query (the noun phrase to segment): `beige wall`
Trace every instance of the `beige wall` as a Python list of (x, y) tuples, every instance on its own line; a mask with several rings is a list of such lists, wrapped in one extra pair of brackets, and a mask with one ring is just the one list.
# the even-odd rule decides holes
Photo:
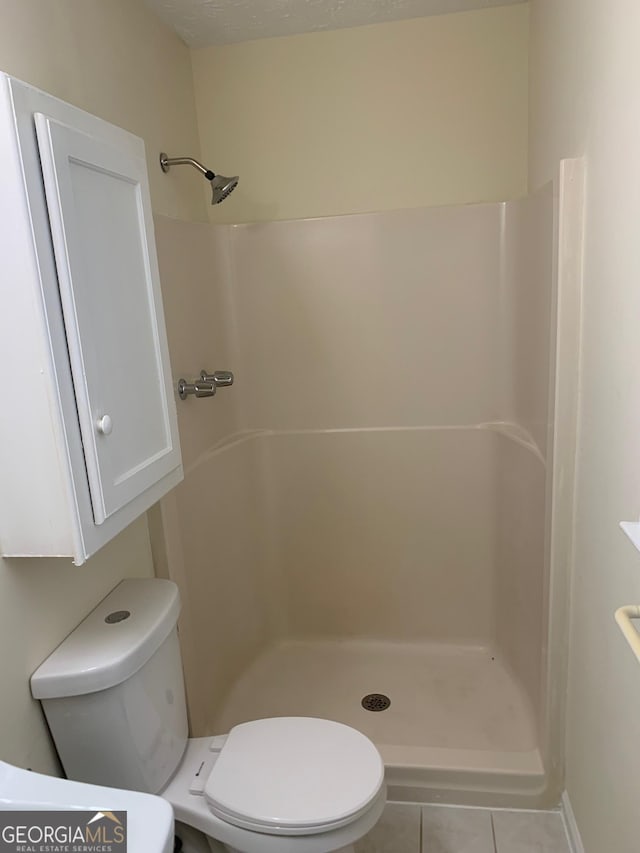
[(213, 170), (242, 176), (238, 190), (222, 205), (210, 209), (212, 222), (233, 222), (282, 219), (511, 198), (524, 194), (526, 183), (527, 89), (527, 5), (520, 5), (194, 50), (193, 65), (203, 158)]
[[(136, 0), (55, 0), (2, 0), (0, 39), (0, 69), (56, 95), (144, 137), (151, 161), (159, 150), (197, 152), (198, 146), (189, 57), (186, 47)], [(38, 704), (30, 698), (28, 678), (40, 662), (122, 577), (153, 574), (146, 519), (139, 520), (81, 568), (75, 568), (68, 561), (45, 559), (0, 561), (0, 638), (2, 682), (0, 705), (0, 759), (47, 772), (57, 772), (57, 764)], [(150, 168), (152, 199), (155, 211), (190, 219), (204, 219), (203, 197), (199, 183), (186, 180), (190, 175), (163, 176), (159, 169)]]
[(587, 165), (582, 347), (577, 466), (577, 482), (567, 727), (567, 788), (587, 853), (635, 853), (637, 849), (637, 754), (640, 747), (640, 670), (612, 618), (616, 607), (640, 600), (640, 557), (618, 528), (620, 519), (637, 520), (640, 510), (640, 457), (638, 453), (640, 410), (637, 375), (640, 353), (638, 322), (640, 315), (640, 265), (638, 227), (640, 220), (640, 160), (636, 151), (640, 130), (640, 113), (636, 108), (640, 61), (637, 36), (640, 31), (640, 6), (631, 0), (531, 0), (531, 94), (530, 179), (534, 187), (554, 175), (560, 157), (585, 155)]
[(140, 136), (145, 139), (154, 212), (189, 219), (205, 219), (204, 199), (201, 184), (186, 169), (165, 176), (155, 162), (161, 150), (173, 155), (190, 154), (197, 157), (199, 148), (188, 47), (137, 0), (56, 0), (52, 2), (37, 0), (2, 0), (0, 36), (0, 69)]

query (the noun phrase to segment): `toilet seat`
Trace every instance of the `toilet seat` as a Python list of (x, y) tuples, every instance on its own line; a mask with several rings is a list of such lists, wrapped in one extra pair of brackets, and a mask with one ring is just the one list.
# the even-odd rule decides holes
[(344, 826), (331, 830), (305, 835), (278, 835), (244, 829), (214, 815), (204, 796), (204, 785), (201, 793), (193, 793), (191, 789), (194, 777), (204, 772), (207, 778), (210, 771), (203, 769), (209, 764), (212, 752), (220, 752), (222, 738), (203, 737), (189, 739), (181, 764), (165, 788), (158, 793), (170, 803), (174, 811), (175, 819), (190, 826), (231, 849), (248, 853), (326, 853), (347, 847), (366, 835), (376, 823), (385, 807), (386, 791), (384, 783), (378, 794), (361, 816), (357, 817)]
[(348, 726), (329, 720), (299, 717), (287, 717), (253, 721), (236, 726), (230, 732), (205, 784), (204, 797), (212, 813), (228, 823), (251, 831), (275, 835), (309, 835), (329, 831), (349, 824), (366, 812), (384, 785), (384, 767), (378, 751), (364, 735)]

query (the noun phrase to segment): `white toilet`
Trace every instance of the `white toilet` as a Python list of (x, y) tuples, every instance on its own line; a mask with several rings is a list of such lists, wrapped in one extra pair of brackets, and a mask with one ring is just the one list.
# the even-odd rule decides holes
[(41, 700), (62, 764), (69, 778), (101, 785), (159, 794), (172, 805), (177, 820), (206, 834), (212, 849), (224, 848), (239, 853), (325, 853), (351, 850), (351, 845), (375, 826), (385, 802), (384, 767), (377, 749), (362, 733), (340, 723), (314, 718), (288, 717), (259, 720), (235, 726), (228, 735), (189, 739), (181, 660), (176, 627), (180, 606), (178, 588), (170, 581), (155, 579), (123, 580), (62, 643), (31, 677), (32, 696)]

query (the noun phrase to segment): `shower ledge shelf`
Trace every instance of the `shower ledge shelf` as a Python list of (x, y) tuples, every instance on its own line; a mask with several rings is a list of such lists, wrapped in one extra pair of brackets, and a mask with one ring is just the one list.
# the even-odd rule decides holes
[(620, 522), (620, 526), (625, 533), (629, 538), (636, 548), (640, 551), (640, 522), (626, 522)]

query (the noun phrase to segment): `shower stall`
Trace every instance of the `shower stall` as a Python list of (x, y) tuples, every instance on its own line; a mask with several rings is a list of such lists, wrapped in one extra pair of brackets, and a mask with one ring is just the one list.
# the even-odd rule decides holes
[(236, 384), (226, 395), (178, 403), (186, 477), (151, 517), (156, 565), (179, 584), (184, 605), (180, 625), (192, 735), (218, 734), (245, 720), (278, 715), (311, 715), (343, 721), (367, 733), (382, 751), (393, 799), (546, 804), (560, 782), (561, 675), (564, 653), (566, 543), (559, 532), (571, 517), (571, 441), (578, 301), (576, 270), (580, 179), (575, 164), (565, 163), (556, 186), (515, 202), (430, 208), (239, 226), (193, 224), (157, 217), (156, 230), (174, 376), (219, 366), (234, 370)]

